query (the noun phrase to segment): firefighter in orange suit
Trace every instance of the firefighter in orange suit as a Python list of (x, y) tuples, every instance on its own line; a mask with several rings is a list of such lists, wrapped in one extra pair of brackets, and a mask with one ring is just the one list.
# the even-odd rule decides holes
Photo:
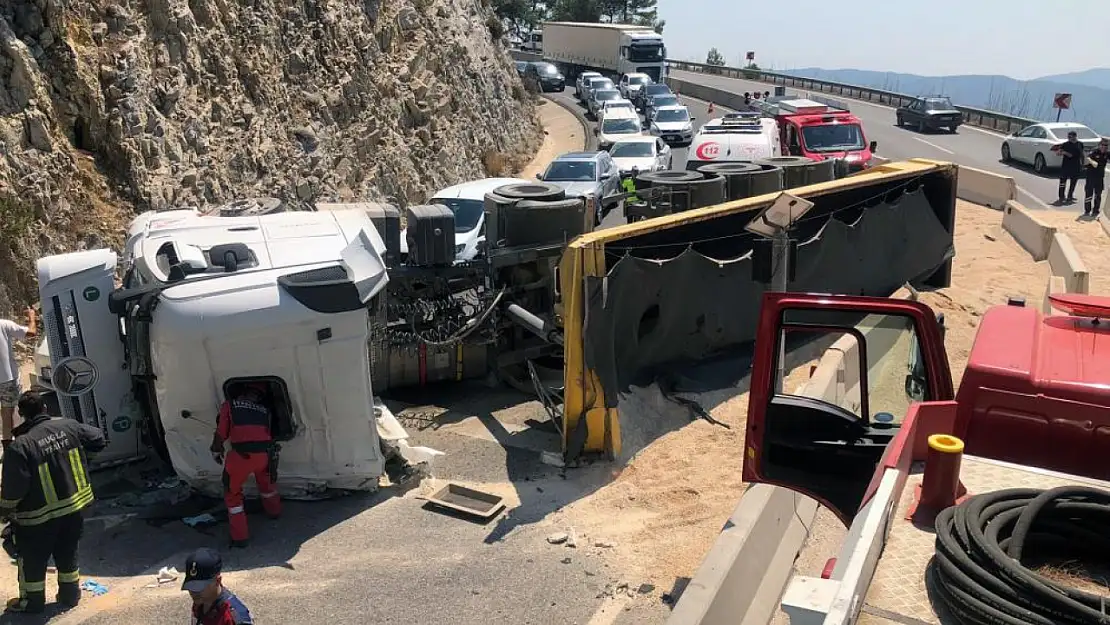
[[(227, 507), (232, 547), (245, 547), (249, 539), (248, 523), (244, 507), (243, 487), (250, 475), (254, 475), (266, 514), (273, 519), (281, 514), (281, 504), (270, 469), (274, 443), (270, 431), (271, 413), (262, 402), (266, 389), (263, 383), (250, 383), (229, 391), (232, 397), (221, 405), (211, 448), (215, 460), (224, 464), (223, 481), (225, 503)], [(225, 442), (230, 443), (231, 450), (225, 454)]]

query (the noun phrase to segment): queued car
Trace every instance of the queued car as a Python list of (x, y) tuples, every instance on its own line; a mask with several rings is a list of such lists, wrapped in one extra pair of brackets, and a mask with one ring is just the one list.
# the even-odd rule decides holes
[(600, 90), (611, 90), (616, 91), (615, 85), (614, 85), (612, 80), (602, 77), (596, 77), (588, 80), (585, 84), (585, 89), (583, 99), (582, 97), (583, 102), (588, 103), (593, 96), (593, 92)]
[(674, 106), (663, 106), (653, 109), (652, 115), (648, 120), (649, 134), (660, 138), (668, 144), (687, 146), (691, 143), (694, 135), (693, 122), (697, 119), (690, 116), (688, 108), (679, 104)]
[(906, 105), (899, 107), (896, 111), (896, 123), (898, 127), (911, 126), (920, 132), (927, 131), (939, 131), (946, 128), (949, 133), (955, 133), (963, 120), (962, 113), (956, 109), (948, 97), (943, 96), (920, 97)]
[(563, 75), (554, 64), (548, 62), (541, 61), (529, 63), (525, 71), (525, 79), (536, 85), (538, 90), (545, 92), (551, 91), (560, 92), (564, 90), (566, 83)]
[(657, 109), (668, 107), (682, 106), (677, 96), (672, 93), (667, 94), (661, 94), (649, 97), (643, 109), (645, 119), (651, 119), (654, 115)]
[(672, 149), (659, 137), (642, 135), (618, 139), (608, 150), (622, 177), (628, 175), (635, 169), (641, 172), (656, 171), (670, 169), (673, 162)]
[(522, 78), (525, 76), (525, 72), (530, 62), (525, 61), (521, 61), (517, 60), (515, 63), (516, 70), (519, 76)]
[(603, 216), (603, 207), (606, 203), (606, 198), (620, 193), (620, 180), (618, 167), (608, 152), (600, 151), (583, 151), (563, 154), (552, 161), (544, 172), (536, 175), (538, 179), (563, 188), (568, 196), (583, 197), (587, 200), (587, 208), (594, 211), (599, 224)]
[(639, 110), (644, 111), (651, 97), (673, 93), (668, 85), (660, 83), (653, 83), (644, 86), (636, 92), (632, 100)]
[(598, 145), (601, 150), (608, 150), (613, 144), (622, 139), (631, 136), (638, 136), (643, 134), (639, 116), (637, 113), (624, 110), (614, 110), (606, 114), (599, 122), (594, 131), (598, 138)]
[(1052, 168), (1059, 168), (1062, 164), (1062, 157), (1051, 149), (1055, 146), (1066, 141), (1069, 132), (1076, 132), (1077, 137), (1087, 151), (1096, 148), (1100, 140), (1100, 136), (1087, 126), (1074, 122), (1035, 123), (1005, 138), (1001, 147), (1002, 160), (1006, 162), (1014, 161), (1031, 165), (1037, 173), (1043, 173)]
[(585, 101), (586, 93), (589, 83), (589, 81), (595, 78), (604, 78), (600, 73), (592, 71), (587, 71), (579, 74), (576, 80), (575, 87), (575, 96), (580, 101)]
[(620, 99), (620, 93), (615, 89), (603, 89), (597, 88), (591, 91), (590, 97), (587, 101), (587, 105), (589, 112), (596, 120), (601, 107), (605, 102)]
[(653, 83), (651, 77), (644, 73), (628, 73), (621, 76), (618, 87), (623, 97), (632, 100), (637, 92), (644, 86)]
[[(481, 251), (481, 245), (485, 240), (485, 225), (484, 198), (486, 194), (501, 186), (520, 183), (528, 183), (528, 180), (515, 178), (487, 178), (463, 183), (437, 191), (427, 203), (444, 205), (451, 209), (455, 216), (455, 256), (457, 261), (469, 261), (478, 256)], [(405, 235), (400, 238), (405, 241)]]
[(609, 100), (601, 103), (599, 110), (598, 117), (599, 122), (611, 111), (618, 111), (622, 110), (637, 114), (636, 108), (632, 102), (626, 99), (622, 99)]

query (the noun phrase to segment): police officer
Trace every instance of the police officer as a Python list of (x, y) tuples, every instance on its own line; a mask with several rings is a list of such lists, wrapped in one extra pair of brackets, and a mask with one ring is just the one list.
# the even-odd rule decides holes
[[(270, 427), (271, 413), (262, 402), (267, 387), (261, 383), (249, 383), (239, 388), (236, 396), (221, 405), (211, 448), (215, 460), (224, 464), (223, 480), (225, 504), (227, 508), (232, 547), (245, 547), (249, 540), (249, 531), (243, 498), (243, 487), (250, 475), (254, 475), (266, 514), (275, 519), (281, 514), (281, 501), (271, 478), (270, 466), (273, 443)], [(225, 441), (230, 443), (231, 451), (225, 455), (224, 451)]]
[(1084, 210), (1085, 214), (1098, 218), (1100, 211), (1107, 164), (1110, 159), (1110, 139), (1103, 137), (1100, 141), (1098, 147), (1089, 154), (1086, 163), (1085, 172), (1086, 176)]
[(222, 584), (222, 559), (217, 551), (207, 548), (200, 548), (187, 558), (185, 566), (186, 576), (181, 589), (189, 592), (193, 603), (192, 612), (194, 625), (252, 625), (253, 621), (249, 610), (238, 597)]
[[(1052, 150), (1058, 153), (1062, 158), (1058, 189), (1058, 204), (1075, 202), (1074, 194), (1083, 166), (1083, 144), (1078, 140), (1076, 132), (1072, 131), (1068, 133), (1066, 142), (1053, 146)], [(1069, 186), (1065, 198), (1065, 186), (1070, 182)]]
[(19, 597), (7, 601), (7, 611), (35, 613), (43, 611), (45, 604), (45, 579), (49, 560), (52, 556), (58, 572), (58, 601), (70, 607), (78, 605), (81, 595), (78, 562), (78, 547), (83, 528), (82, 509), (92, 503), (94, 496), (88, 475), (85, 451), (94, 452), (104, 448), (107, 443), (101, 430), (70, 419), (50, 417), (40, 396), (33, 390), (21, 394), (16, 408), (24, 422), (13, 431), (15, 438), (5, 454), (0, 491), (0, 516), (13, 518), (15, 545), (18, 552)]

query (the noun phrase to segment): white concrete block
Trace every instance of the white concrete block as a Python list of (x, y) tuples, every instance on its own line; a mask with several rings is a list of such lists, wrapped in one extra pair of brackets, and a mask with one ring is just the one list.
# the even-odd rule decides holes
[(960, 199), (1001, 210), (1007, 202), (1016, 198), (1016, 183), (1012, 177), (1003, 176), (982, 170), (964, 166), (960, 166), (958, 172), (957, 195)]
[(1066, 234), (1057, 232), (1053, 237), (1052, 244), (1049, 251), (1048, 258), (1052, 274), (1064, 278), (1068, 293), (1089, 293), (1089, 273), (1080, 255)]
[(1051, 247), (1053, 237), (1056, 233), (1056, 228), (1045, 223), (1031, 211), (1016, 201), (1008, 201), (1003, 208), (1003, 228), (1012, 235), (1017, 242), (1029, 253), (1035, 261), (1042, 261), (1048, 258), (1049, 251)]

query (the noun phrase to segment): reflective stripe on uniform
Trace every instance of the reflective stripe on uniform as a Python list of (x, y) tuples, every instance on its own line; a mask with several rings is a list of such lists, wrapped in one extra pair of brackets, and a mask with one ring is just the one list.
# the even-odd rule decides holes
[(59, 570), (58, 573), (58, 583), (77, 583), (80, 579), (80, 575), (79, 570), (75, 570), (71, 572), (63, 572)]
[(80, 490), (71, 497), (58, 501), (54, 494), (55, 502), (31, 511), (17, 511), (14, 516), (19, 525), (38, 525), (59, 517), (79, 511), (92, 502), (94, 498), (92, 488), (86, 485), (84, 489)]
[(68, 455), (71, 469), (77, 489), (80, 490), (88, 486), (88, 477), (78, 449), (75, 448), (68, 451)]
[(41, 486), (45, 501), (46, 507), (56, 504), (58, 500), (57, 494), (50, 471), (49, 464), (43, 463), (38, 465), (38, 470)]
[(240, 514), (244, 513), (244, 506), (236, 506), (234, 507), (228, 507), (228, 514)]
[(45, 580), (34, 582), (26, 582), (24, 575), (24, 560), (20, 557), (17, 561), (17, 572), (18, 586), (21, 598), (26, 598), (26, 593), (35, 592), (45, 592)]
[(21, 500), (19, 499), (11, 500), (13, 499), (6, 499), (0, 498), (0, 508), (16, 508)]

